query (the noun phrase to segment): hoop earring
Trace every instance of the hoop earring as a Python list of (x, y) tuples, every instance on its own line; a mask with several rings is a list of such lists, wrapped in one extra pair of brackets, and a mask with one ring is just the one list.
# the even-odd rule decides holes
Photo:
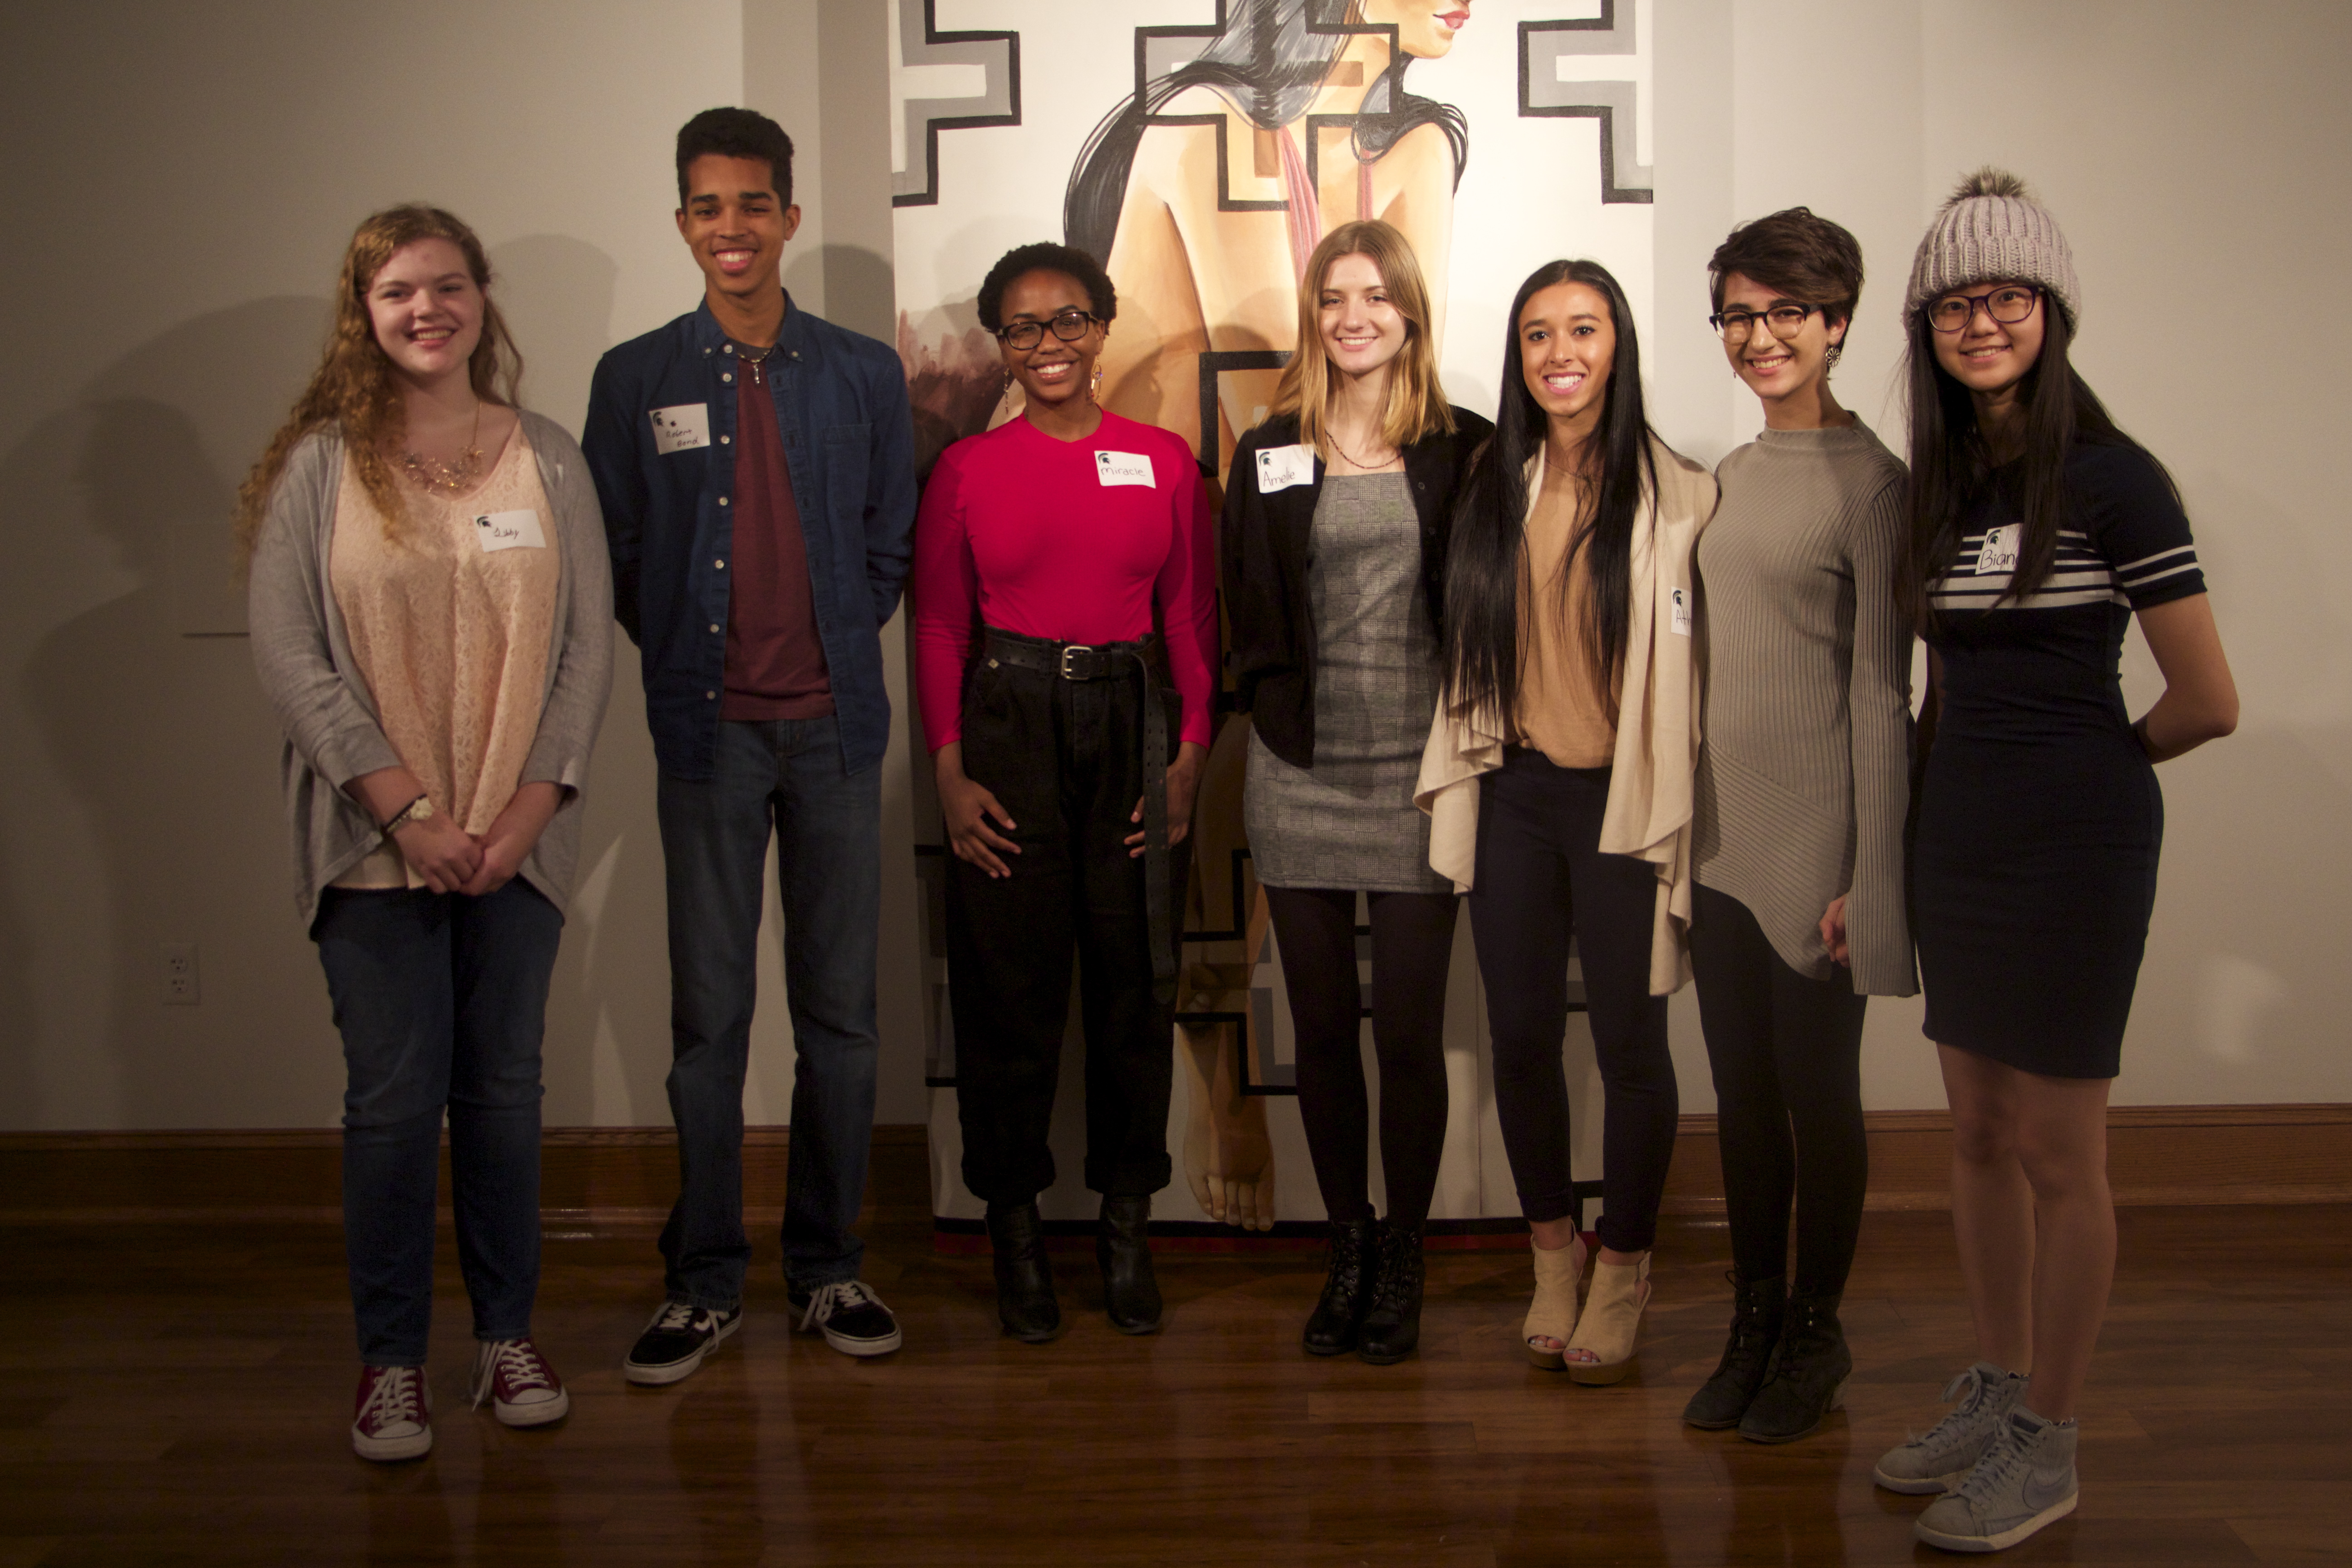
[(1842, 341), (1829, 345), (1825, 354), (1824, 370), (1825, 376), (1833, 372), (1842, 358), (1843, 345)]

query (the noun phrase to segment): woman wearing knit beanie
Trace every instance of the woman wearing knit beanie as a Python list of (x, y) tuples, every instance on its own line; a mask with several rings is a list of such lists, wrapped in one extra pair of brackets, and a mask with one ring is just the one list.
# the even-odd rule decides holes
[[(1857, 1239), (1868, 1174), (1859, 1057), (1867, 997), (1918, 990), (1905, 907), (1903, 836), (1908, 801), (1912, 625), (1895, 590), (1906, 552), (1906, 476), (1901, 463), (1832, 393), (1829, 381), (1863, 289), (1862, 250), (1845, 228), (1799, 206), (1739, 226), (1710, 258), (1714, 318), (1733, 372), (1760, 399), (1767, 428), (1718, 466), (1722, 500), (1696, 552), (1707, 670), (1695, 804), (1692, 963), (1718, 1110), (1718, 1134), (1735, 1265), (1736, 1308), (1722, 1363), (1685, 1409), (1685, 1422), (1768, 1444), (1794, 1441), (1818, 1427), (1853, 1367), (1837, 1313)], [(1795, 1272), (1787, 1271), (1794, 1207)]]
[[(1875, 1479), (1897, 1492), (1942, 1493), (1916, 1523), (1919, 1540), (1951, 1551), (1997, 1552), (2075, 1508), (2075, 1413), (2114, 1273), (2115, 1226), (2105, 1172), (2105, 1113), (2153, 903), (2163, 809), (2152, 766), (2233, 730), (2239, 706), (2178, 491), (2161, 464), (2120, 431), (2067, 360), (2081, 302), (2072, 254), (2054, 220), (2015, 176), (1989, 168), (1969, 177), (1937, 216), (1918, 248), (1907, 293), (1912, 560), (1905, 584), (1931, 651), (1924, 776), (1913, 852), (1914, 910), (1928, 1037), (1937, 1042), (1954, 1121), (1953, 1215), (1980, 1358), (1945, 1391), (1960, 1402), (1933, 1430), (1883, 1457)], [(2163, 696), (2134, 722), (2116, 676), (2124, 633), (2135, 615), (2167, 684)]]

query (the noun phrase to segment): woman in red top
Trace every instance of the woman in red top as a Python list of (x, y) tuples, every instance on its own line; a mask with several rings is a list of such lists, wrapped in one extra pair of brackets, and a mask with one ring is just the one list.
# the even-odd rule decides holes
[(1217, 629), (1213, 523), (1193, 456), (1178, 437), (1098, 408), (1092, 396), (1093, 370), (1117, 306), (1109, 279), (1085, 251), (1043, 242), (1009, 251), (988, 273), (978, 309), (1027, 401), (1024, 416), (949, 447), (931, 477), (919, 514), (913, 581), (918, 690), (951, 849), (947, 900), (949, 969), (966, 1186), (985, 1201), (1004, 1331), (1031, 1343), (1053, 1340), (1062, 1329), (1035, 1198), (1055, 1180), (1048, 1136), (1075, 948), (1080, 966), (1087, 1051), (1087, 1187), (1103, 1194), (1098, 1247), (1108, 1317), (1122, 1332), (1152, 1332), (1163, 1313), (1145, 1238), (1151, 1194), (1168, 1183), (1173, 977), (1191, 800), (1209, 739)]

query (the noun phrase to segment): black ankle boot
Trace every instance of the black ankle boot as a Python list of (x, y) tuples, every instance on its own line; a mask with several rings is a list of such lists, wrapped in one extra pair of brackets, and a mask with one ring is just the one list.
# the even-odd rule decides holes
[(1360, 1326), (1370, 1301), (1372, 1264), (1377, 1242), (1376, 1222), (1369, 1218), (1330, 1225), (1328, 1271), (1321, 1296), (1302, 1336), (1303, 1348), (1310, 1354), (1327, 1356), (1341, 1354), (1357, 1347)]
[(1785, 1304), (1785, 1279), (1777, 1276), (1768, 1280), (1747, 1281), (1735, 1273), (1728, 1276), (1735, 1287), (1734, 1314), (1723, 1355), (1714, 1373), (1691, 1398), (1682, 1416), (1685, 1424), (1709, 1431), (1738, 1426), (1765, 1380), (1773, 1348), (1781, 1334)]
[(1423, 1228), (1419, 1224), (1406, 1226), (1391, 1223), (1381, 1226), (1378, 1241), (1378, 1264), (1370, 1303), (1358, 1334), (1357, 1353), (1367, 1363), (1387, 1365), (1411, 1354), (1417, 1343), (1423, 1289)]
[(1106, 1310), (1113, 1326), (1123, 1333), (1138, 1335), (1155, 1332), (1162, 1323), (1163, 1305), (1148, 1243), (1150, 1196), (1104, 1196), (1101, 1206), (1096, 1252), (1103, 1279)]
[(1042, 1218), (1034, 1201), (1019, 1205), (988, 1205), (985, 1220), (992, 1242), (1000, 1320), (1006, 1333), (1025, 1342), (1043, 1343), (1057, 1338), (1063, 1328), (1045, 1249)]
[(1763, 1384), (1738, 1424), (1739, 1436), (1755, 1442), (1771, 1444), (1791, 1442), (1816, 1430), (1828, 1412), (1838, 1408), (1853, 1363), (1836, 1313), (1843, 1291), (1814, 1294), (1792, 1293)]

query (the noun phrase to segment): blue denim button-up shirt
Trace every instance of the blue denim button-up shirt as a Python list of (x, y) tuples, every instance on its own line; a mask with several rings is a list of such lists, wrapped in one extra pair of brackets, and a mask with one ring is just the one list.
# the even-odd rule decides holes
[[(707, 779), (714, 772), (732, 567), (737, 366), (726, 336), (707, 306), (607, 352), (595, 371), (582, 447), (602, 505), (613, 566), (616, 618), (639, 647), (648, 721), (659, 766), (680, 778)], [(877, 764), (887, 748), (890, 717), (879, 632), (895, 610), (909, 564), (917, 496), (909, 407), (901, 362), (890, 346), (815, 318), (788, 302), (775, 353), (764, 363), (806, 546), (816, 626), (829, 673), (845, 772)], [(699, 406), (708, 423), (705, 443), (664, 454), (657, 448), (655, 412)]]

